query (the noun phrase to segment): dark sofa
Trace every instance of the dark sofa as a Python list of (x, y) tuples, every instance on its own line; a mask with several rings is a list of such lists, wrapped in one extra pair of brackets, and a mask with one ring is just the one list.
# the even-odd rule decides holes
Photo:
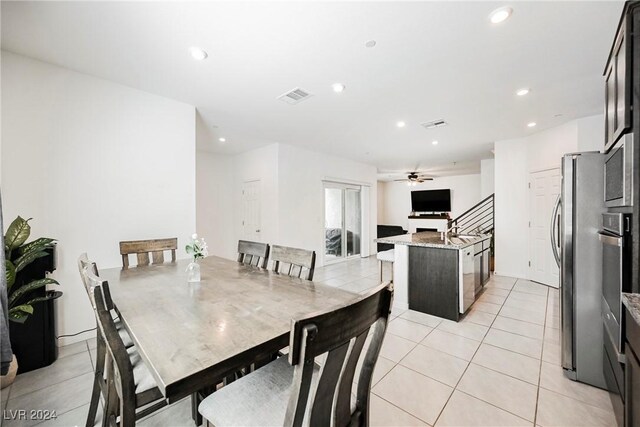
[[(406, 234), (408, 230), (404, 230), (401, 226), (389, 225), (377, 225), (377, 238), (381, 238)], [(391, 244), (377, 243), (377, 251), (380, 252), (392, 249), (395, 247)]]

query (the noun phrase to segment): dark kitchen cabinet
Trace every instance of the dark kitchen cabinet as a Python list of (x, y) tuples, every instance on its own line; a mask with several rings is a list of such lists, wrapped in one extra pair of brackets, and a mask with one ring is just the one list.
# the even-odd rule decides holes
[(605, 69), (605, 146), (607, 150), (618, 140), (620, 136), (629, 131), (631, 127), (631, 55), (630, 26), (628, 22), (628, 15), (624, 15), (620, 23), (610, 55)]
[(639, 358), (640, 354), (640, 325), (636, 319), (632, 316), (627, 307), (625, 307), (626, 335), (626, 349), (625, 353), (626, 357), (625, 369), (625, 417), (625, 427), (634, 427), (640, 425), (640, 362)]

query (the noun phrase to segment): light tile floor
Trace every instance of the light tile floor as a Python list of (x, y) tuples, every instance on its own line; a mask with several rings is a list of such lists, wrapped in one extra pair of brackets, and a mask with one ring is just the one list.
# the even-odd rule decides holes
[[(458, 323), (412, 311), (393, 310), (386, 337), (374, 375), (371, 402), (371, 425), (379, 426), (615, 426), (608, 392), (566, 379), (560, 366), (559, 315), (559, 299), (557, 290), (528, 281), (494, 275), (485, 291), (462, 321)], [(38, 424), (42, 426), (84, 425), (89, 403), (95, 347), (94, 340), (61, 347), (59, 360), (49, 367), (19, 376), (13, 386), (0, 392), (5, 418), (10, 409), (55, 409), (59, 418)], [(379, 269), (374, 256), (319, 268), (316, 272), (315, 281), (357, 292), (365, 292), (379, 282)], [(192, 426), (189, 401), (185, 399), (139, 422), (140, 426)], [(31, 426), (38, 422), (5, 420), (3, 426)]]

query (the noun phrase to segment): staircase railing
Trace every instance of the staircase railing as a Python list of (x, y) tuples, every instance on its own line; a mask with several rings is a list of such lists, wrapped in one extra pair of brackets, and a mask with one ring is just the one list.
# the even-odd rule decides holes
[(452, 228), (458, 234), (479, 233), (493, 233), (494, 227), (494, 194), (490, 195), (454, 219), (449, 221), (448, 225), (450, 229)]

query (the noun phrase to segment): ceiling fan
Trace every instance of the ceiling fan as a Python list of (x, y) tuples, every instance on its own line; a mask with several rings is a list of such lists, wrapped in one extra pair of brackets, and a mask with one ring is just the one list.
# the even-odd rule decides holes
[(434, 178), (416, 171), (412, 171), (414, 172), (407, 172), (407, 178), (393, 180), (396, 181), (406, 181), (408, 186), (414, 186), (425, 181), (430, 181)]

